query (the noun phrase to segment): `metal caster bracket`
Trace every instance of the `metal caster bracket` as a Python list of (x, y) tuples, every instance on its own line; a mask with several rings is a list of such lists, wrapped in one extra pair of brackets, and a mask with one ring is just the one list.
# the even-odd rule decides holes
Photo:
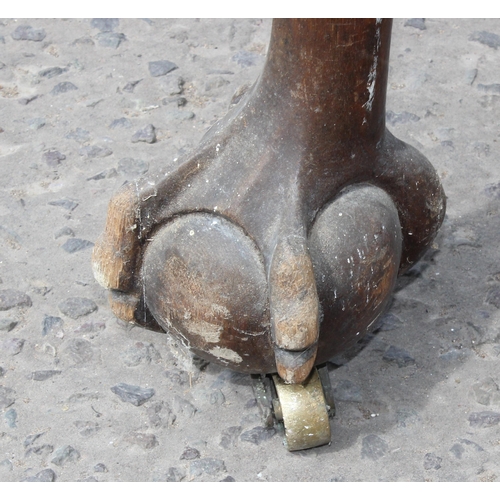
[(289, 451), (296, 451), (312, 448), (330, 443), (331, 439), (330, 419), (335, 415), (335, 410), (327, 368), (324, 366), (320, 368), (314, 368), (308, 378), (302, 384), (286, 384), (278, 375), (253, 377), (253, 386), (257, 401), (262, 414), (263, 423), (267, 427), (271, 427), (275, 423), (284, 430), (284, 444)]

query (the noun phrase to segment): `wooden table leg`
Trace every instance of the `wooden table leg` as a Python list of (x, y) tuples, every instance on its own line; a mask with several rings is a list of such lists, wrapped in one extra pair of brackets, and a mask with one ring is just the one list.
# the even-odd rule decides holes
[(119, 317), (159, 331), (169, 331), (200, 356), (234, 369), (251, 373), (278, 373), (286, 383), (304, 383), (313, 367), (350, 347), (371, 330), (389, 302), (398, 275), (413, 265), (430, 245), (444, 219), (445, 197), (435, 169), (417, 150), (394, 137), (385, 127), (385, 105), (392, 20), (358, 19), (275, 19), (266, 62), (259, 79), (228, 115), (210, 129), (196, 150), (169, 175), (139, 180), (122, 188), (110, 202), (106, 229), (93, 250), (93, 270), (98, 281), (110, 291), (112, 308)]

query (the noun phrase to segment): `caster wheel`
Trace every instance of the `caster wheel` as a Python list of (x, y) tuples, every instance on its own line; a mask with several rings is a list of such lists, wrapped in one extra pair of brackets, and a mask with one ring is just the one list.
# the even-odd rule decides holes
[(326, 399), (320, 375), (315, 368), (303, 384), (285, 384), (279, 376), (273, 374), (273, 379), (277, 397), (273, 399), (274, 414), (276, 419), (283, 422), (285, 433), (285, 445), (289, 451), (297, 451), (328, 444), (331, 440), (331, 433), (329, 420), (332, 409), (328, 402), (332, 403), (330, 393)]

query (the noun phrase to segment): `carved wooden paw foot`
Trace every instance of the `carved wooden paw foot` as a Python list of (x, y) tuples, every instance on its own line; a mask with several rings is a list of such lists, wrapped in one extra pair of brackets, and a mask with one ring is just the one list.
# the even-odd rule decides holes
[(123, 187), (111, 200), (106, 227), (93, 252), (93, 270), (98, 281), (110, 291), (111, 308), (119, 318), (174, 335), (198, 355), (240, 371), (251, 373), (278, 373), (286, 383), (304, 383), (313, 367), (350, 347), (369, 331), (387, 306), (398, 275), (414, 264), (430, 244), (445, 217), (445, 197), (436, 173), (428, 161), (413, 148), (395, 138), (385, 127), (385, 101), (391, 24), (390, 20), (342, 19), (275, 20), (265, 67), (257, 82), (225, 118), (211, 128), (195, 152), (168, 175), (138, 180)]

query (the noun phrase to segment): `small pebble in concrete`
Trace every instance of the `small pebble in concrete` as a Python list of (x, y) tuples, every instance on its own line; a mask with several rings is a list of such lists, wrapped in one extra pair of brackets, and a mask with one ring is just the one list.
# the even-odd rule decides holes
[(93, 470), (95, 471), (93, 472), (103, 473), (108, 472), (108, 470), (105, 464), (101, 463), (99, 463), (95, 465)]
[(439, 355), (439, 359), (442, 361), (451, 363), (464, 361), (471, 353), (470, 349), (466, 348), (455, 348), (453, 347)]
[[(171, 103), (176, 103), (178, 108), (182, 108), (186, 105), (188, 101), (185, 97), (173, 96), (175, 97), (164, 97), (161, 101), (162, 105), (165, 106), (169, 105)], [(168, 115), (174, 117), (175, 115), (172, 111), (171, 109)]]
[(59, 200), (55, 200), (47, 203), (50, 204), (48, 205), (60, 207), (64, 209), (72, 211), (78, 206), (78, 202), (74, 200), (68, 199), (61, 199)]
[(95, 145), (91, 146), (85, 146), (79, 149), (79, 155), (89, 159), (98, 158), (103, 158), (109, 156), (113, 154), (113, 152), (110, 148)]
[(137, 84), (141, 82), (143, 80), (135, 80), (137, 81), (128, 82), (122, 89), (124, 92), (133, 93), (135, 88)]
[(77, 462), (80, 458), (80, 453), (76, 449), (69, 445), (60, 448), (55, 451), (54, 456), (50, 462), (56, 464), (54, 465), (62, 466), (69, 462)]
[(484, 380), (473, 385), (473, 390), (475, 395), (476, 401), (480, 404), (487, 406), (492, 405), (500, 405), (500, 391), (499, 387), (495, 381), (491, 377)]
[(80, 364), (87, 363), (92, 359), (94, 354), (91, 342), (85, 339), (81, 338), (76, 338), (70, 340), (67, 346), (66, 350), (76, 364)]
[(460, 443), (465, 445), (471, 449), (476, 452), (483, 452), (485, 451), (481, 446), (474, 442), (470, 440), (466, 439), (459, 439)]
[(56, 478), (56, 476), (55, 472), (51, 469), (45, 469), (33, 476), (30, 476), (23, 480), (21, 481), (26, 482), (55, 482)]
[[(42, 347), (42, 352), (49, 355), (54, 358), (55, 358), (57, 354), (57, 350), (55, 347), (48, 343), (44, 343)], [(62, 338), (64, 335), (62, 333), (58, 335), (56, 335), (60, 338)]]
[(38, 95), (33, 95), (35, 96), (20, 98), (18, 101), (18, 103), (22, 105), (26, 105), (33, 101), (39, 97)]
[(66, 226), (65, 226), (54, 233), (54, 239), (57, 239), (63, 236), (75, 237), (75, 232), (70, 227)]
[(38, 370), (40, 371), (35, 371), (31, 374), (30, 378), (35, 381), (44, 381), (49, 379), (56, 375), (60, 375), (62, 373), (61, 370)]
[(12, 408), (5, 412), (4, 417), (6, 423), (9, 428), (14, 428), (18, 426), (16, 424), (17, 420), (17, 414), (16, 409)]
[(50, 93), (50, 94), (54, 96), (73, 91), (78, 89), (78, 87), (72, 83), (68, 81), (64, 81), (66, 82), (61, 82), (54, 86)]
[(231, 59), (239, 65), (243, 67), (247, 67), (256, 65), (261, 59), (261, 56), (253, 52), (249, 52), (244, 50), (242, 50), (233, 55)]
[(103, 179), (116, 177), (118, 174), (116, 169), (115, 168), (111, 168), (97, 174), (88, 178), (87, 177), (87, 181), (94, 180), (101, 180)]
[(124, 439), (129, 443), (137, 445), (145, 450), (149, 450), (159, 445), (158, 441), (155, 435), (150, 433), (135, 432), (131, 432), (126, 435)]
[(91, 20), (91, 27), (97, 29), (101, 32), (112, 32), (118, 27), (119, 23), (119, 18), (95, 18)]
[(463, 80), (466, 84), (471, 85), (473, 84), (477, 76), (478, 72), (477, 68), (472, 68), (465, 71)]
[(161, 358), (159, 352), (155, 349), (154, 345), (151, 343), (136, 342), (133, 346), (128, 349), (120, 354), (120, 356), (126, 366), (137, 366), (142, 363), (150, 364), (153, 361), (158, 362)]
[(151, 388), (143, 388), (139, 386), (132, 385), (124, 383), (120, 383), (110, 388), (112, 389), (110, 390), (117, 395), (123, 402), (127, 402), (132, 404), (135, 406), (139, 406), (143, 404), (152, 397), (154, 396), (155, 390)]
[(405, 427), (410, 427), (417, 424), (420, 420), (420, 418), (417, 411), (412, 409), (402, 409), (396, 411), (396, 419), (398, 427), (407, 428)]
[(74, 425), (82, 436), (87, 437), (91, 436), (97, 433), (100, 428), (99, 424), (96, 423), (91, 421), (79, 421), (81, 420), (73, 422)]
[(373, 460), (377, 460), (383, 457), (388, 453), (389, 447), (386, 441), (379, 436), (374, 434), (370, 434), (362, 439), (362, 443), (361, 458), (367, 458)]
[(82, 102), (82, 106), (83, 105), (88, 108), (94, 108), (104, 100), (100, 98), (90, 98), (92, 99), (88, 99)]
[(415, 28), (421, 30), (426, 30), (427, 28), (425, 24), (425, 19), (423, 18), (412, 18), (407, 20), (404, 24), (405, 28), (407, 26)]
[(404, 323), (399, 317), (392, 313), (387, 313), (378, 320), (376, 324), (375, 331), (391, 331), (401, 327)]
[(471, 427), (480, 428), (484, 428), (491, 427), (500, 423), (500, 413), (491, 411), (484, 411), (482, 412), (474, 412), (469, 415), (468, 419)]
[(437, 470), (441, 468), (441, 466), (442, 458), (437, 456), (435, 453), (427, 453), (424, 458), (424, 461), (423, 466), (425, 470)]
[(485, 302), (494, 306), (499, 309), (500, 309), (500, 286), (495, 285), (490, 288), (488, 292), (486, 297)]
[(156, 142), (156, 132), (155, 127), (151, 124), (149, 124), (134, 133), (131, 139), (133, 143), (141, 142), (152, 143)]
[(494, 183), (486, 185), (484, 192), (488, 197), (495, 199), (500, 199), (500, 182), (498, 183)]
[(39, 71), (38, 74), (40, 77), (50, 79), (54, 77), (55, 77), (69, 70), (67, 68), (55, 67), (51, 67)]
[(44, 29), (35, 29), (29, 25), (19, 25), (14, 31), (11, 35), (12, 38), (17, 41), (21, 40), (32, 41), (38, 42), (44, 40), (46, 36), (46, 33)]
[(129, 128), (133, 125), (132, 124), (129, 119), (128, 119), (124, 117), (117, 119), (113, 120), (109, 126), (110, 129), (121, 128)]
[(498, 49), (500, 46), (500, 36), (494, 33), (483, 31), (473, 32), (469, 37), (469, 41), (476, 41), (482, 44), (486, 45), (491, 48)]
[(459, 459), (461, 459), (465, 451), (464, 447), (460, 444), (459, 443), (455, 443), (449, 450), (452, 455), (456, 458)]
[[(11, 228), (0, 225), (0, 237), (12, 247), (15, 248), (20, 248), (21, 244), (22, 244), (22, 240), (18, 233)], [(24, 200), (21, 200), (21, 205), (24, 206)]]
[(165, 427), (169, 427), (173, 425), (176, 419), (176, 415), (172, 411), (170, 407), (166, 402), (162, 401), (158, 401), (153, 403), (146, 408), (146, 413), (148, 417), (150, 425), (155, 428)]
[(195, 417), (194, 416), (197, 411), (197, 408), (187, 400), (177, 395), (173, 398), (172, 405), (174, 412), (178, 415), (180, 414), (189, 418)]
[(483, 85), (485, 84), (478, 84), (477, 86), (478, 90), (482, 91), (483, 92), (496, 94), (500, 94), (500, 84), (494, 83), (496, 84)]
[(388, 110), (386, 114), (386, 118), (389, 124), (393, 126), (399, 124), (403, 124), (411, 122), (416, 122), (420, 120), (420, 117), (412, 113), (405, 111), (398, 113), (393, 112)]
[(204, 474), (211, 476), (215, 476), (219, 474), (227, 472), (226, 467), (223, 461), (219, 459), (211, 458), (205, 458), (201, 459), (194, 460), (190, 462), (189, 471), (190, 476), (194, 477), (198, 477)]
[(44, 444), (44, 445), (29, 447), (26, 451), (24, 456), (28, 457), (32, 455), (36, 455), (45, 459), (51, 454), (54, 450), (53, 446), (49, 444)]
[(75, 334), (79, 334), (96, 333), (101, 331), (105, 329), (107, 327), (106, 326), (105, 322), (99, 322), (101, 321), (93, 322), (95, 321), (91, 321), (82, 324), (75, 329), (74, 332)]
[(235, 445), (240, 434), (241, 434), (242, 428), (241, 426), (232, 426), (223, 430), (221, 434), (220, 446), (225, 449), (229, 449)]
[(63, 332), (63, 328), (64, 322), (61, 317), (49, 316), (45, 316), (45, 317), (42, 323), (42, 336), (47, 336), (45, 335), (52, 334), (58, 336)]
[(95, 42), (89, 37), (88, 36), (84, 36), (74, 40), (71, 44), (71, 46), (95, 46)]
[(174, 467), (170, 467), (166, 473), (155, 473), (152, 478), (152, 482), (180, 482), (187, 476), (181, 469)]
[(219, 75), (211, 78), (207, 81), (205, 83), (205, 91), (209, 92), (210, 91), (216, 89), (218, 89), (227, 85), (229, 85), (230, 82), (226, 79)]
[(223, 393), (220, 389), (216, 389), (216, 390), (211, 392), (209, 396), (209, 401), (211, 405), (219, 405), (219, 406), (225, 403), (226, 399)]
[(192, 460), (200, 458), (200, 453), (197, 449), (189, 447), (187, 447), (183, 452), (180, 458), (180, 460)]
[(86, 393), (76, 393), (71, 395), (67, 400), (68, 403), (84, 403), (91, 402), (95, 401), (99, 399), (98, 395), (93, 393), (89, 393), (85, 392)]
[(123, 42), (127, 40), (125, 34), (121, 33), (107, 32), (97, 34), (97, 40), (99, 45), (103, 47), (107, 47), (117, 49), (121, 44)]
[(0, 291), (0, 311), (5, 311), (13, 308), (20, 307), (32, 307), (32, 302), (30, 297), (24, 293), (20, 291), (12, 289), (5, 289)]
[(170, 61), (166, 60), (162, 60), (158, 61), (149, 62), (148, 65), (149, 71), (151, 76), (156, 77), (162, 76), (178, 68), (176, 64)]
[(13, 469), (13, 465), (10, 459), (5, 459), (1, 461), (0, 462), (0, 469), (4, 471), (11, 472)]
[(11, 339), (7, 339), (3, 341), (2, 347), (3, 351), (12, 356), (19, 354), (22, 350), (26, 339), (12, 338)]
[(30, 129), (37, 130), (45, 126), (46, 122), (44, 118), (37, 117), (37, 118), (28, 119), (26, 122), (28, 125)]
[[(210, 365), (209, 361), (206, 360), (198, 356), (194, 355), (191, 359), (194, 366), (200, 371), (204, 371), (206, 367)], [(236, 380), (246, 375), (239, 373), (228, 370), (231, 374), (229, 378), (233, 378), (231, 379)], [(212, 384), (212, 388), (216, 388), (214, 384)], [(222, 385), (224, 384), (223, 382)]]
[(53, 167), (57, 167), (61, 162), (62, 161), (66, 159), (66, 156), (60, 152), (55, 150), (51, 150), (46, 152), (42, 155), (43, 159), (48, 166)]
[(390, 346), (384, 354), (383, 359), (389, 362), (394, 362), (401, 368), (410, 365), (415, 364), (415, 361), (407, 351), (401, 348), (394, 346)]
[(188, 111), (180, 109), (176, 109), (172, 111), (171, 110), (170, 115), (172, 118), (181, 121), (194, 119), (195, 115), (192, 111)]
[(71, 254), (94, 246), (94, 243), (88, 240), (77, 238), (69, 238), (61, 247), (62, 249)]
[(189, 376), (188, 372), (181, 370), (177, 368), (173, 368), (164, 372), (165, 377), (175, 386), (180, 386), (189, 384)]
[(252, 443), (258, 445), (265, 441), (269, 440), (276, 434), (276, 430), (273, 428), (269, 428), (258, 426), (244, 432), (240, 436), (240, 440), (243, 441)]
[(74, 140), (80, 143), (83, 143), (89, 140), (90, 136), (90, 132), (86, 130), (79, 127), (74, 130), (70, 131), (64, 138)]
[(18, 323), (18, 322), (9, 318), (2, 318), (4, 319), (0, 319), (0, 331), (4, 331), (8, 332), (14, 329)]
[(456, 443), (451, 447), (449, 451), (454, 457), (461, 460), (465, 453), (470, 451), (475, 452), (484, 452), (485, 450), (481, 446), (474, 442), (467, 439), (460, 439), (458, 443)]
[(144, 161), (139, 159), (129, 158), (123, 158), (119, 160), (117, 171), (121, 174), (127, 176), (140, 176), (146, 173), (149, 169), (148, 163)]
[(28, 435), (25, 439), (23, 444), (25, 448), (29, 447), (30, 446), (38, 439), (46, 433), (42, 432), (41, 433), (31, 434), (33, 435)]
[(32, 291), (37, 294), (42, 296), (46, 296), (52, 289), (51, 287), (47, 286), (35, 286), (37, 287), (32, 287)]
[(73, 319), (77, 319), (83, 316), (90, 314), (98, 309), (97, 304), (93, 300), (85, 298), (79, 297), (71, 297), (64, 300), (58, 304), (59, 311), (65, 315)]
[(162, 77), (160, 81), (161, 86), (164, 91), (170, 96), (177, 96), (182, 93), (184, 89), (185, 81), (182, 76), (178, 76), (174, 74), (173, 75), (169, 74), (169, 75)]

